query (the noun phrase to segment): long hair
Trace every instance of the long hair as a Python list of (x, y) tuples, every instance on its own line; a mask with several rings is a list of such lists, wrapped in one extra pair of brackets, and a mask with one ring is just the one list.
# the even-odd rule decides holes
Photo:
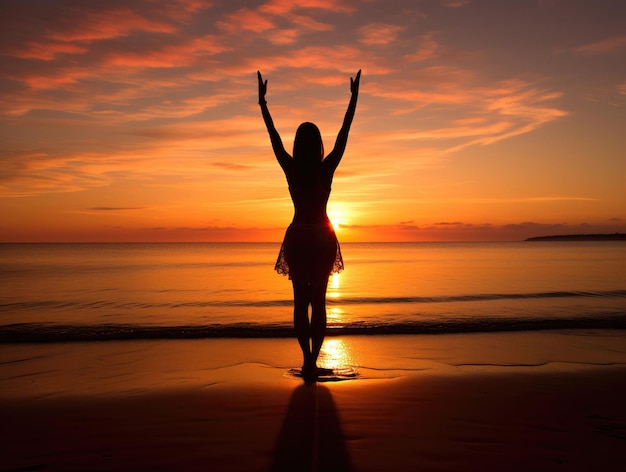
[(300, 184), (311, 185), (319, 181), (321, 165), (324, 155), (324, 149), (320, 131), (315, 124), (308, 122), (304, 122), (297, 129), (294, 141), (293, 154), (295, 162), (295, 177)]

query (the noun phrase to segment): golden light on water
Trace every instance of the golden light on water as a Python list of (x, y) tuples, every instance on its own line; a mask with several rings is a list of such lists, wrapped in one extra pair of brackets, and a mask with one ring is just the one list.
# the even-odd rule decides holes
[(326, 339), (322, 347), (318, 361), (318, 365), (323, 368), (328, 369), (339, 370), (344, 369), (352, 365), (353, 361), (350, 350), (349, 345), (341, 339)]
[(344, 320), (344, 313), (342, 309), (338, 307), (332, 307), (328, 309), (327, 310), (327, 319), (328, 323), (332, 325), (335, 324), (341, 324)]
[(329, 280), (329, 284), (327, 292), (327, 296), (331, 298), (336, 298), (340, 296), (340, 291), (339, 293), (340, 285), (340, 277), (341, 277), (339, 273), (333, 273)]

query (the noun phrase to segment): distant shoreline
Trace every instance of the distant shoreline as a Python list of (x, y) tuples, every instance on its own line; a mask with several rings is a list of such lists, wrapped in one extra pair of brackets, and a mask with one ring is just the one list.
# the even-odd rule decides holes
[(541, 236), (527, 238), (525, 241), (532, 241), (530, 242), (539, 241), (626, 241), (626, 234), (622, 233), (615, 233), (611, 234), (579, 234), (563, 235)]

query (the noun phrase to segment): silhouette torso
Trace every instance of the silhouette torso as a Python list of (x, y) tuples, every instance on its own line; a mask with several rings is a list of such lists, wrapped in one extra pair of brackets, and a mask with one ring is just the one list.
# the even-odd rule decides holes
[(330, 222), (327, 214), (327, 203), (331, 192), (332, 174), (326, 168), (322, 161), (318, 173), (311, 178), (302, 179), (297, 177), (293, 164), (290, 169), (285, 169), (291, 198), (294, 205), (294, 217), (292, 223), (297, 224), (327, 224)]

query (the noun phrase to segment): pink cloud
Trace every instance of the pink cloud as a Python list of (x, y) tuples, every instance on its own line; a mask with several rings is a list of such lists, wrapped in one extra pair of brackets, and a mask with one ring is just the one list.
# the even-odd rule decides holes
[(385, 139), (390, 141), (411, 140), (444, 140), (482, 136), (480, 137), (498, 135), (508, 130), (512, 127), (512, 123), (508, 122), (497, 122), (481, 126), (459, 126), (444, 128), (438, 128), (429, 130), (415, 131), (408, 130), (393, 132), (388, 132), (381, 134)]
[(244, 96), (246, 92), (241, 90), (233, 90), (223, 93), (217, 93), (206, 96), (197, 96), (190, 98), (175, 101), (171, 100), (164, 101), (148, 105), (136, 110), (114, 112), (110, 112), (105, 116), (101, 116), (104, 119), (108, 118), (116, 122), (127, 122), (147, 120), (158, 118), (175, 118), (180, 119), (194, 116), (199, 114), (208, 109), (233, 102), (239, 100)]
[(461, 7), (470, 3), (470, 1), (468, 0), (442, 0), (443, 4), (448, 7), (453, 8), (457, 8)]
[(326, 2), (288, 2), (270, 2), (254, 10), (243, 8), (227, 16), (218, 22), (220, 28), (231, 33), (238, 31), (250, 31), (256, 33), (263, 33), (269, 30), (274, 30), (267, 38), (275, 44), (291, 44), (300, 33), (299, 28), (288, 28), (283, 33), (284, 28), (279, 29), (270, 17), (278, 17), (283, 20), (287, 20), (295, 26), (301, 28), (314, 31), (327, 31), (333, 29), (332, 25), (321, 22), (309, 16), (293, 12), (300, 6), (306, 8), (318, 8), (322, 5), (326, 6)]
[(254, 167), (249, 165), (245, 165), (229, 162), (214, 162), (210, 165), (223, 169), (239, 172), (243, 171), (248, 172), (254, 169)]
[[(101, 121), (91, 124), (96, 131), (107, 135), (90, 143), (80, 142), (69, 148), (64, 149), (59, 145), (67, 136), (60, 136), (57, 144), (49, 142), (43, 145), (34, 144), (30, 147), (41, 147), (41, 151), (5, 151), (0, 160), (0, 196), (33, 196), (48, 193), (63, 193), (80, 191), (109, 185), (121, 178), (149, 182), (164, 178), (168, 181), (177, 182), (204, 180), (221, 169), (225, 172), (251, 167), (276, 166), (271, 159), (267, 136), (258, 116), (239, 116), (229, 119), (190, 123), (177, 122), (171, 125), (127, 128), (122, 124), (116, 125), (111, 123), (106, 128)], [(240, 154), (247, 146), (256, 149), (264, 147), (268, 159), (248, 165), (249, 160), (240, 158), (236, 162), (212, 161), (213, 155), (222, 157), (224, 149), (238, 149)], [(74, 128), (83, 132), (89, 128), (89, 123), (79, 127), (74, 123)], [(54, 149), (54, 153), (46, 152), (48, 148)], [(82, 147), (83, 151), (75, 150)]]
[(329, 0), (271, 0), (261, 6), (260, 10), (274, 15), (281, 16), (296, 9), (317, 9), (326, 10), (339, 13), (352, 13), (357, 9), (347, 1)]
[(543, 105), (561, 97), (561, 92), (529, 88), (527, 83), (520, 81), (511, 81), (503, 83), (503, 88), (494, 92), (487, 90), (482, 91), (484, 95), (487, 95), (487, 101), (485, 107), (487, 111), (495, 111), (502, 115), (509, 116), (526, 117), (542, 123), (548, 121), (568, 115), (564, 110)]
[(208, 35), (203, 37), (194, 38), (185, 43), (179, 44), (166, 45), (159, 49), (149, 50), (136, 52), (122, 51), (117, 51), (107, 55), (103, 65), (110, 66), (123, 66), (133, 69), (137, 69), (155, 67), (171, 67), (190, 66), (209, 55), (219, 54), (228, 50), (216, 36), (212, 35)]
[(274, 44), (281, 45), (286, 45), (294, 43), (299, 35), (299, 31), (296, 29), (289, 28), (286, 28), (275, 31), (274, 30), (268, 39)]
[(260, 33), (274, 28), (275, 24), (266, 16), (258, 12), (245, 7), (237, 11), (228, 15), (217, 23), (220, 28), (229, 32), (246, 31), (251, 31), (256, 33)]
[(333, 29), (333, 26), (329, 24), (320, 22), (308, 16), (290, 13), (286, 15), (288, 20), (297, 25), (309, 30), (318, 31), (327, 31)]
[(359, 30), (361, 36), (360, 41), (365, 44), (370, 46), (373, 45), (386, 45), (395, 41), (398, 35), (405, 28), (401, 26), (379, 23), (373, 23), (361, 27)]
[(48, 34), (49, 38), (58, 41), (89, 41), (107, 39), (125, 36), (134, 31), (158, 33), (171, 33), (177, 31), (174, 26), (163, 21), (151, 20), (139, 15), (129, 8), (118, 8), (110, 10), (78, 10), (73, 18), (66, 18), (64, 27), (55, 29)]
[(336, 70), (338, 69), (352, 73), (360, 68), (367, 69), (369, 73), (384, 73), (389, 70), (378, 62), (376, 57), (369, 54), (355, 47), (354, 46), (314, 46), (297, 49), (287, 52), (283, 55), (263, 58), (260, 62), (272, 65), (272, 70), (283, 67), (303, 69), (309, 68), (327, 70)]
[(368, 85), (368, 93), (378, 97), (394, 100), (399, 103), (391, 109), (398, 113), (407, 113), (431, 104), (448, 105), (461, 105), (475, 100), (475, 93), (472, 88), (477, 77), (476, 72), (451, 66), (429, 66), (404, 74), (394, 74), (383, 81), (374, 81)]
[(154, 6), (161, 10), (164, 17), (170, 18), (180, 22), (186, 22), (201, 10), (211, 8), (214, 2), (211, 0), (173, 0), (175, 1), (161, 2), (154, 2)]
[[(116, 71), (115, 79), (122, 82), (125, 86), (111, 89), (109, 84), (100, 84), (98, 80), (104, 67), (84, 68), (65, 68), (56, 70), (54, 74), (31, 74), (19, 79), (30, 88), (12, 97), (0, 96), (0, 113), (15, 116), (23, 115), (34, 109), (53, 110), (61, 110), (65, 113), (76, 113), (83, 114), (91, 120), (98, 120), (103, 124), (110, 122), (124, 122), (157, 118), (161, 117), (182, 118), (195, 115), (210, 108), (238, 101), (250, 94), (245, 89), (229, 87), (220, 90), (212, 87), (210, 92), (206, 91), (193, 90), (194, 84), (203, 78), (171, 78), (143, 77), (137, 73), (147, 66), (160, 67), (177, 64), (175, 55), (168, 64), (163, 57), (155, 58), (148, 56), (138, 59), (139, 64), (134, 64), (131, 57), (119, 55), (113, 57), (108, 67), (115, 67)], [(180, 96), (168, 97), (169, 93), (178, 92), (184, 93)], [(184, 56), (188, 62), (194, 58)], [(71, 93), (57, 94), (62, 90)]]
[(59, 68), (49, 73), (44, 72), (24, 74), (22, 77), (15, 77), (21, 82), (25, 84), (32, 89), (37, 90), (48, 90), (52, 89), (56, 90), (64, 88), (68, 89), (75, 85), (82, 79), (88, 77), (93, 76), (93, 72), (79, 67), (68, 67), (64, 68)]
[[(451, 110), (457, 109), (468, 118), (458, 118), (452, 122), (453, 126), (435, 127), (428, 129), (413, 130), (409, 128), (380, 134), (377, 139), (404, 141), (438, 140), (443, 142), (453, 140), (458, 142), (442, 152), (454, 152), (473, 145), (487, 145), (506, 139), (528, 133), (545, 124), (568, 115), (568, 112), (553, 104), (562, 97), (562, 92), (537, 88), (531, 83), (520, 80), (499, 81), (490, 86), (478, 85), (481, 81), (474, 74), (452, 68), (433, 68), (424, 77), (424, 69), (411, 81), (410, 76), (399, 81), (387, 80), (385, 89), (373, 84), (368, 87), (369, 92), (376, 96), (398, 101), (396, 112), (408, 113), (427, 106), (434, 106)], [(426, 79), (439, 76), (443, 76), (440, 81)], [(411, 82), (419, 84), (416, 88)]]
[(59, 54), (83, 54), (89, 50), (86, 46), (77, 44), (60, 42), (46, 42), (45, 44), (34, 42), (27, 42), (22, 49), (17, 49), (11, 52), (15, 57), (39, 59), (46, 61), (54, 60)]
[(440, 46), (433, 38), (433, 34), (428, 34), (430, 35), (425, 35), (421, 38), (420, 45), (416, 52), (402, 56), (404, 57), (402, 58), (410, 62), (419, 62), (437, 57)]
[(489, 98), (489, 90), (482, 91), (487, 95), (484, 102), (484, 113), (491, 114), (491, 118), (495, 120), (506, 120), (499, 123), (508, 125), (491, 133), (486, 133), (477, 138), (447, 150), (447, 152), (454, 152), (473, 145), (486, 145), (531, 132), (545, 124), (568, 115), (568, 111), (546, 104), (561, 96), (561, 93), (534, 89), (527, 89), (527, 84), (516, 83), (506, 92), (501, 90), (503, 97)]
[[(271, 0), (252, 11), (247, 9), (243, 17), (230, 16), (232, 18), (219, 24), (230, 31), (236, 31), (236, 26), (232, 23), (236, 19), (245, 23), (244, 28), (256, 32), (264, 32), (270, 29), (274, 30), (268, 38), (273, 44), (292, 44), (301, 33), (300, 28), (312, 31), (328, 31), (333, 29), (333, 25), (318, 20), (309, 15), (302, 14), (301, 10), (324, 10), (336, 13), (352, 13), (356, 8), (335, 0)], [(295, 28), (275, 28), (275, 25), (266, 15), (290, 22)]]
[(575, 52), (591, 54), (603, 54), (615, 52), (626, 47), (626, 35), (620, 35), (579, 46), (573, 49)]
[(110, 169), (110, 160), (103, 157), (94, 159), (90, 164), (91, 159), (85, 154), (78, 155), (54, 156), (44, 153), (15, 153), (4, 157), (1, 163), (3, 176), (0, 180), (0, 193), (4, 196), (30, 196), (45, 193), (72, 192), (83, 190), (94, 187), (106, 185), (112, 181), (105, 173)]

